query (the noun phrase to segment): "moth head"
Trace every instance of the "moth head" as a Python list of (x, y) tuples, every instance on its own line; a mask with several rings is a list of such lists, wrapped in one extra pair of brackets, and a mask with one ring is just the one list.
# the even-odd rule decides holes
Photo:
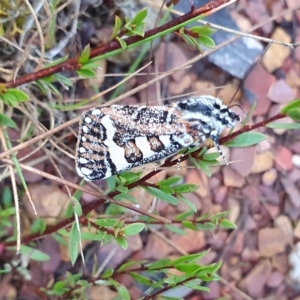
[(224, 116), (222, 121), (223, 125), (229, 128), (231, 128), (235, 126), (237, 122), (241, 122), (241, 119), (239, 115), (229, 108), (228, 107), (224, 107), (224, 108), (220, 110), (221, 114)]

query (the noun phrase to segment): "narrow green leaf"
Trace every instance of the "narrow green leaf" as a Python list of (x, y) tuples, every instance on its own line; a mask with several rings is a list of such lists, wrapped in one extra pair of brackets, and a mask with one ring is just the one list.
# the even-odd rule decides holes
[(20, 249), (21, 254), (28, 256), (31, 260), (40, 261), (48, 261), (50, 258), (47, 254), (41, 251), (25, 245), (21, 245), (21, 249)]
[(101, 278), (107, 279), (108, 278), (112, 276), (114, 272), (114, 269), (113, 268), (109, 268), (105, 270), (101, 276)]
[(137, 13), (133, 18), (131, 22), (131, 24), (139, 25), (140, 24), (144, 21), (147, 16), (148, 12), (148, 8), (146, 7), (144, 8)]
[(118, 244), (125, 250), (127, 249), (128, 245), (128, 243), (125, 237), (118, 237), (115, 239)]
[(206, 222), (202, 224), (200, 223), (196, 224), (196, 226), (199, 230), (208, 231), (214, 231), (216, 229), (216, 225), (211, 222)]
[(182, 179), (182, 177), (169, 177), (171, 178), (160, 180), (162, 181), (157, 182), (158, 187), (159, 186), (166, 185), (168, 186), (176, 183)]
[(121, 297), (122, 300), (130, 300), (131, 298), (129, 293), (125, 286), (121, 285), (119, 285), (116, 287), (118, 292)]
[(206, 255), (208, 254), (209, 250), (205, 251), (200, 253), (190, 254), (180, 257), (177, 259), (173, 261), (172, 265), (175, 266), (179, 264), (186, 263), (194, 262), (197, 261), (202, 258)]
[(281, 113), (286, 114), (290, 109), (299, 108), (300, 106), (300, 99), (297, 99), (288, 104), (286, 106), (281, 109)]
[(156, 281), (154, 281), (148, 278), (137, 273), (130, 272), (129, 275), (137, 282), (147, 286), (152, 286), (156, 284)]
[(211, 37), (207, 36), (199, 36), (201, 37), (197, 38), (198, 42), (202, 45), (209, 48), (213, 48), (215, 47), (215, 43), (213, 39)]
[(71, 262), (74, 267), (74, 265), (78, 256), (79, 247), (80, 243), (80, 236), (75, 221), (72, 225), (71, 231), (70, 234), (69, 253)]
[(165, 185), (163, 185), (159, 187), (160, 190), (168, 194), (174, 194), (174, 189), (172, 187)]
[(218, 152), (213, 152), (215, 153), (208, 153), (203, 155), (203, 160), (209, 161), (213, 161), (217, 159), (220, 155)]
[(90, 44), (88, 44), (84, 49), (81, 54), (79, 59), (79, 63), (82, 64), (86, 63), (89, 59), (90, 55)]
[(144, 37), (145, 32), (144, 31), (144, 26), (140, 25), (137, 26), (132, 30), (129, 32), (133, 35), (137, 35), (143, 37)]
[(146, 261), (131, 261), (127, 262), (120, 266), (117, 270), (117, 272), (120, 272), (125, 270), (129, 268), (130, 267), (136, 266), (140, 266), (142, 264), (146, 263)]
[(209, 167), (206, 162), (199, 160), (198, 163), (200, 169), (204, 171), (206, 175), (210, 178), (212, 174), (209, 168)]
[(176, 269), (185, 273), (193, 273), (198, 271), (198, 270), (202, 267), (197, 264), (190, 263), (188, 264), (178, 264), (174, 265), (174, 269), (175, 267)]
[(266, 125), (266, 127), (274, 129), (285, 129), (289, 130), (296, 129), (300, 129), (300, 124), (298, 123), (282, 123), (272, 122), (274, 123), (270, 123)]
[(158, 260), (153, 263), (152, 263), (148, 266), (149, 270), (158, 269), (162, 269), (164, 268), (172, 265), (172, 260), (169, 258), (163, 258)]
[(116, 180), (115, 176), (110, 176), (112, 177), (106, 178), (106, 182), (110, 190), (110, 191), (114, 191), (116, 187)]
[(182, 184), (180, 185), (174, 186), (173, 188), (176, 193), (191, 193), (197, 191), (199, 187), (197, 185), (193, 184)]
[(125, 236), (128, 236), (137, 234), (143, 230), (144, 230), (145, 226), (145, 224), (141, 223), (133, 223), (135, 224), (130, 224), (124, 227), (123, 230), (122, 230)]
[(104, 232), (103, 232), (99, 230), (98, 229), (97, 233), (91, 232), (82, 231), (81, 234), (81, 236), (82, 240), (91, 241), (102, 241), (104, 238)]
[(13, 95), (17, 100), (19, 102), (24, 102), (28, 100), (29, 98), (27, 94), (22, 91), (18, 89), (11, 88), (7, 90), (7, 93), (9, 93)]
[(183, 286), (186, 286), (194, 290), (206, 292), (210, 292), (210, 289), (207, 287), (192, 283), (188, 282), (183, 284), (185, 285)]
[(226, 146), (229, 147), (247, 147), (258, 144), (259, 143), (266, 139), (266, 136), (263, 134), (256, 132), (246, 132), (241, 134), (232, 140), (225, 143)]
[(187, 235), (186, 231), (185, 231), (179, 227), (169, 224), (165, 224), (165, 228), (179, 235)]
[(224, 219), (220, 221), (219, 225), (222, 227), (226, 229), (237, 229), (237, 226), (233, 223), (226, 219)]
[(126, 42), (122, 39), (118, 37), (116, 37), (116, 39), (120, 44), (121, 47), (124, 51), (127, 47), (127, 46)]
[(190, 31), (197, 33), (200, 35), (209, 36), (215, 33), (216, 31), (217, 30), (213, 29), (208, 25), (203, 25), (205, 26), (197, 26), (189, 28)]
[(2, 95), (2, 96), (9, 105), (13, 106), (17, 106), (18, 104), (18, 102), (16, 98), (13, 94), (7, 93), (3, 94)]
[(296, 121), (300, 121), (300, 108), (294, 108), (289, 110), (288, 110), (287, 114), (292, 120)]
[(96, 76), (96, 74), (94, 70), (88, 69), (78, 69), (80, 70), (76, 70), (76, 73), (80, 76), (84, 78), (95, 78)]
[(10, 118), (4, 115), (5, 114), (0, 114), (0, 125), (16, 129), (17, 127), (16, 123)]
[(82, 214), (82, 209), (81, 205), (79, 201), (76, 197), (72, 196), (72, 199), (71, 197), (74, 212), (80, 217)]
[(126, 193), (124, 194), (128, 193), (128, 187), (122, 186), (123, 185), (119, 185), (114, 189), (122, 193)]
[(45, 65), (45, 68), (49, 68), (50, 67), (55, 66), (64, 62), (69, 58), (69, 55), (65, 55), (67, 56), (64, 56), (56, 60), (55, 60), (52, 62)]
[(194, 231), (198, 231), (198, 229), (193, 222), (187, 220), (183, 220), (182, 223), (183, 226)]
[(196, 213), (197, 213), (197, 209), (195, 205), (189, 200), (183, 196), (179, 194), (178, 196), (180, 200), (182, 200), (190, 209)]
[(127, 200), (132, 201), (130, 202), (136, 203), (138, 202), (133, 196), (127, 193), (121, 193), (117, 195), (113, 198), (116, 200), (122, 201)]
[(184, 220), (195, 214), (193, 210), (189, 210), (191, 211), (186, 211), (181, 213), (175, 217), (175, 220), (180, 221)]
[(122, 24), (122, 22), (119, 16), (115, 15), (115, 23), (113, 31), (111, 38), (112, 39), (114, 39), (120, 31)]
[(157, 198), (161, 199), (161, 200), (169, 203), (173, 205), (177, 205), (179, 203), (178, 199), (173, 196), (163, 192), (160, 190), (156, 188), (150, 187), (143, 187), (147, 192)]

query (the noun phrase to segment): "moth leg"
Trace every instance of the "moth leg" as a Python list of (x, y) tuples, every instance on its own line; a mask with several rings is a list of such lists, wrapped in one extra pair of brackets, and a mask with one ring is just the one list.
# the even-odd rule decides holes
[(223, 159), (227, 166), (228, 165), (229, 165), (227, 158), (225, 157), (220, 147), (219, 141), (219, 137), (217, 132), (211, 132), (210, 135), (210, 137), (214, 143), (214, 144), (217, 149), (219, 153), (222, 157)]
[(156, 173), (157, 169), (157, 162), (155, 162), (154, 165), (154, 170)]

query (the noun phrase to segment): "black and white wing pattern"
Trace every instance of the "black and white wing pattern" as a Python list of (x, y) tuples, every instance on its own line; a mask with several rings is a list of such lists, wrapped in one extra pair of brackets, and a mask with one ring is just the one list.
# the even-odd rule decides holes
[(220, 99), (208, 96), (202, 96), (185, 99), (168, 106), (142, 106), (116, 105), (91, 108), (83, 113), (80, 121), (77, 147), (76, 152), (76, 168), (79, 175), (89, 181), (103, 179), (129, 169), (168, 157), (176, 153), (181, 149), (199, 144), (211, 136), (217, 147), (220, 132), (226, 127), (233, 127), (239, 117), (224, 105)]

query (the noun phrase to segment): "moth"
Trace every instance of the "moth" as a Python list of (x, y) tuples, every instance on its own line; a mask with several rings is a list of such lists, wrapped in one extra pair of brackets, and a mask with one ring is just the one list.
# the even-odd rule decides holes
[(79, 126), (78, 140), (76, 151), (76, 168), (78, 175), (89, 181), (103, 179), (130, 169), (171, 156), (182, 149), (199, 145), (209, 138), (213, 141), (226, 163), (227, 161), (220, 149), (219, 140), (220, 135), (225, 128), (233, 128), (240, 119), (239, 115), (222, 103), (221, 99), (207, 95), (191, 97), (168, 105), (157, 106), (135, 105), (118, 105), (95, 107), (83, 112)]

